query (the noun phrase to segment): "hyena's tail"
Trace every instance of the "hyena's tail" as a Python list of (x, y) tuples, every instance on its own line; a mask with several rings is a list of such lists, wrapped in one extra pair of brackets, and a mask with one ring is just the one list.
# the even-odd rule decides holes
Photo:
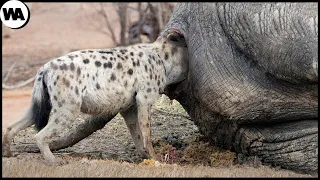
[(34, 84), (34, 86), (32, 94), (32, 116), (35, 122), (35, 125), (36, 129), (40, 131), (43, 128), (47, 125), (52, 107), (50, 100), (50, 95), (49, 97), (48, 89), (46, 83), (47, 75), (45, 70), (44, 67), (43, 67), (38, 70), (36, 78)]

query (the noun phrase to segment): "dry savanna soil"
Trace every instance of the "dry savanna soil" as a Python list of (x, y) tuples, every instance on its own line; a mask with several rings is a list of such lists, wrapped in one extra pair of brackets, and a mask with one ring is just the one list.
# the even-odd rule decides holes
[[(33, 126), (19, 132), (12, 143), (11, 148), (14, 153), (14, 157), (2, 157), (2, 177), (9, 177), (314, 177), (307, 174), (301, 174), (267, 165), (262, 165), (258, 158), (253, 158), (245, 164), (235, 164), (236, 155), (232, 152), (218, 148), (206, 142), (192, 121), (177, 101), (170, 102), (165, 96), (153, 106), (151, 116), (152, 140), (157, 156), (157, 161), (151, 160), (144, 160), (139, 157), (135, 148), (129, 132), (122, 117), (118, 115), (102, 129), (97, 131), (73, 146), (53, 152), (58, 159), (63, 160), (66, 164), (59, 166), (48, 166), (39, 152), (32, 152), (29, 147), (35, 146), (34, 136), (36, 132)], [(99, 26), (95, 22), (103, 23), (98, 17), (93, 3), (27, 3), (31, 12), (30, 22), (24, 28), (17, 30), (9, 30), (3, 26), (2, 47), (2, 80), (11, 66), (15, 62), (17, 62), (6, 84), (13, 85), (33, 77), (41, 66), (52, 58), (60, 56), (71, 51), (92, 48), (107, 48), (115, 46), (110, 37), (98, 30)], [(33, 82), (24, 87), (13, 90), (2, 90), (2, 135), (8, 125), (20, 119), (30, 103)], [(119, 25), (114, 6), (110, 2), (107, 7), (109, 20), (113, 25), (116, 32), (119, 32)], [(84, 121), (80, 116), (72, 128)], [(137, 17), (132, 12), (132, 18)]]

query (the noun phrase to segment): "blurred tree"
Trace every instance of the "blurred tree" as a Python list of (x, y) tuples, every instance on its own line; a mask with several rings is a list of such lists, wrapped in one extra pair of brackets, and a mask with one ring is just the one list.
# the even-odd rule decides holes
[[(105, 30), (100, 29), (110, 37), (116, 46), (122, 45), (121, 46), (138, 43), (145, 42), (151, 42), (155, 41), (158, 36), (160, 31), (168, 21), (173, 11), (174, 5), (173, 3), (140, 3), (112, 3), (117, 12), (118, 17), (120, 26), (120, 35), (118, 36), (116, 35), (115, 26), (109, 21), (108, 12), (106, 7), (110, 4), (104, 3), (99, 3), (97, 10), (97, 13), (100, 18), (104, 19)], [(138, 13), (138, 19), (132, 23), (131, 22), (133, 18), (131, 15), (129, 10), (133, 10), (135, 14)]]

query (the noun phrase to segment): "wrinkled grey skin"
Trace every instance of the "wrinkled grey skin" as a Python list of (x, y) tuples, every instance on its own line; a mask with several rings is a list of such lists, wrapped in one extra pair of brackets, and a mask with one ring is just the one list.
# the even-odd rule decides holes
[[(202, 133), (209, 138), (216, 144), (224, 148), (229, 149), (246, 156), (258, 156), (263, 162), (303, 172), (316, 173), (318, 169), (318, 29), (318, 3), (312, 3), (227, 3), (183, 3), (177, 5), (173, 15), (169, 22), (163, 30), (162, 34), (171, 29), (175, 29), (183, 34), (187, 42), (189, 54), (189, 72), (187, 80), (168, 88), (167, 95), (178, 100), (189, 114)], [(61, 138), (50, 143), (50, 149), (59, 149), (64, 147), (71, 146), (104, 126), (113, 117), (99, 117), (86, 122), (78, 127), (70, 130), (66, 138)]]
[(299, 171), (316, 172), (318, 168), (318, 30), (318, 3), (190, 3), (177, 4), (173, 15), (169, 22), (162, 32), (172, 28), (180, 30), (185, 37), (188, 47), (190, 68), (187, 80), (169, 89), (169, 96), (178, 100), (190, 115), (202, 133), (218, 145), (244, 155), (256, 155), (264, 162)]

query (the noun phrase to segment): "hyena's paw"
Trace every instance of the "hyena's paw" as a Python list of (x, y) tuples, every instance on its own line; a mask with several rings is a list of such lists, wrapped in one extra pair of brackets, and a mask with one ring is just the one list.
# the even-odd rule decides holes
[(45, 160), (45, 164), (49, 166), (61, 166), (69, 163), (68, 162), (68, 161), (60, 159), (55, 158), (51, 160)]
[(10, 149), (10, 146), (9, 146), (5, 144), (3, 144), (2, 147), (2, 156), (5, 157), (12, 157), (13, 155), (13, 154)]

